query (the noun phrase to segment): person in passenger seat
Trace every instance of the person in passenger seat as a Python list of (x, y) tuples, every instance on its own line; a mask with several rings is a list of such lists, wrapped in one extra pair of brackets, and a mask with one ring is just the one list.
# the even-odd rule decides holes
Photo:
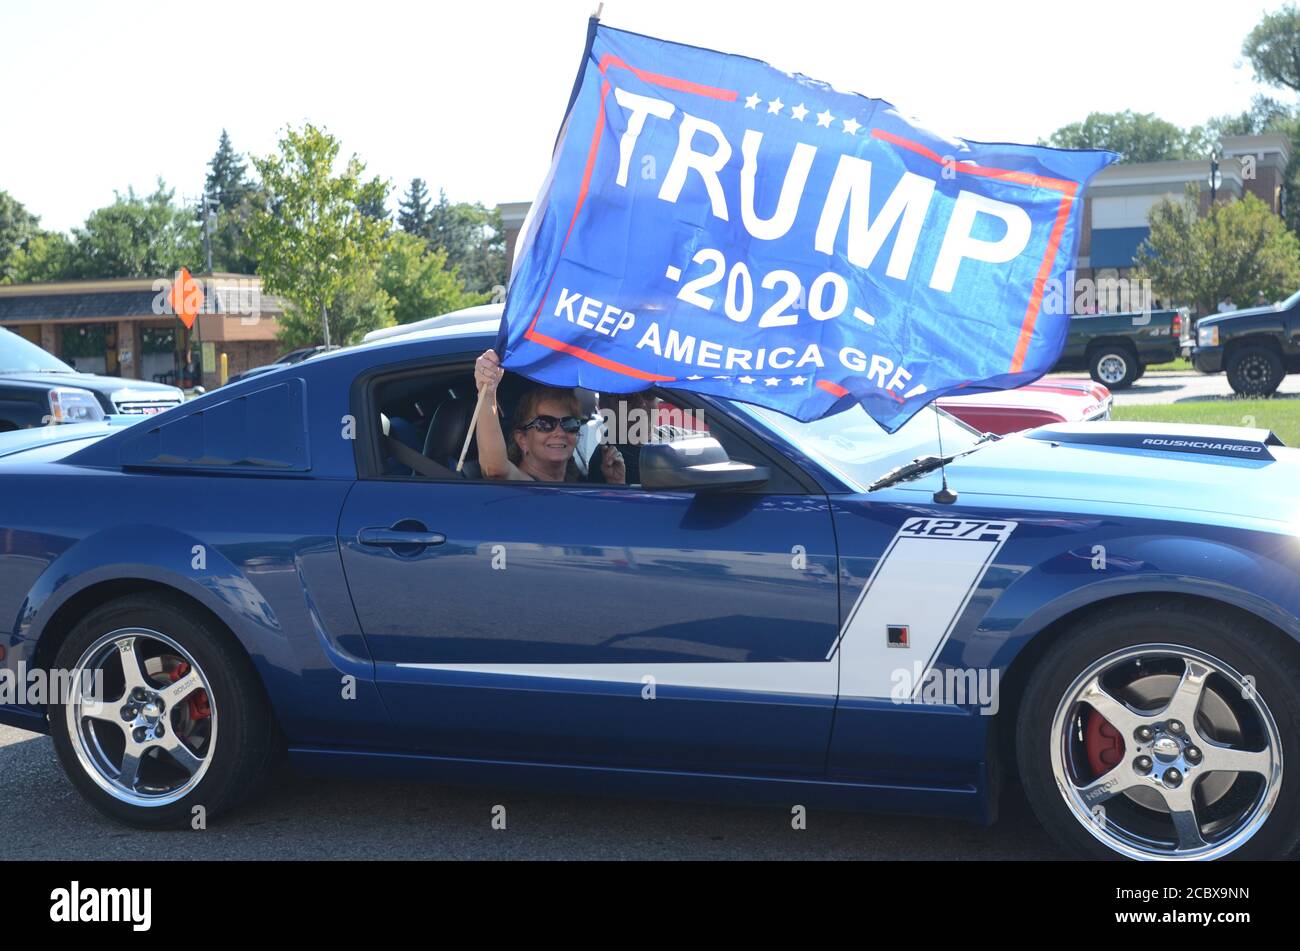
[[(528, 389), (519, 399), (506, 433), (502, 432), (496, 398), (497, 388), (504, 375), (498, 356), (490, 348), (476, 360), (475, 379), (480, 391), (487, 391), (482, 401), (476, 426), (479, 464), (484, 478), (551, 482), (580, 481), (581, 476), (572, 458), (584, 421), (579, 401), (572, 390), (539, 385)], [(607, 484), (624, 484), (626, 476), (624, 460), (616, 448), (605, 454), (600, 467)]]

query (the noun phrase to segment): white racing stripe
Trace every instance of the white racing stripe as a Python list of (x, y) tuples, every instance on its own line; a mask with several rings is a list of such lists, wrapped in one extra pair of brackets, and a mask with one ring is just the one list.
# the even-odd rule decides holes
[[(841, 697), (890, 698), (894, 672), (902, 667), (910, 676), (919, 662), (922, 675), (916, 678), (913, 693), (920, 689), (960, 616), (997, 553), (1015, 527), (1014, 523), (912, 518), (901, 527), (865, 585), (844, 626), (840, 640), (827, 657), (841, 651)], [(909, 629), (909, 647), (903, 649), (889, 647), (884, 634), (888, 625), (906, 625)]]
[[(657, 685), (787, 695), (889, 699), (894, 671), (921, 662), (928, 673), (974, 591), (1015, 526), (1013, 522), (923, 518), (911, 518), (901, 526), (875, 567), (826, 659), (819, 662), (640, 663), (578, 664), (438, 664), (398, 663), (400, 668), (640, 685), (650, 676)], [(899, 649), (887, 647), (886, 629), (891, 623), (909, 626), (911, 647)], [(924, 675), (916, 680), (917, 690), (924, 681)]]

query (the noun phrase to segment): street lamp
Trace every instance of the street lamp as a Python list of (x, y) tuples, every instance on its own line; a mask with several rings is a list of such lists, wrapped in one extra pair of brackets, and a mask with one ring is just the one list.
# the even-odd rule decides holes
[(1222, 183), (1218, 153), (1212, 153), (1210, 160), (1210, 173), (1208, 181), (1211, 189), (1211, 206), (1215, 203), (1217, 196), (1217, 191)]

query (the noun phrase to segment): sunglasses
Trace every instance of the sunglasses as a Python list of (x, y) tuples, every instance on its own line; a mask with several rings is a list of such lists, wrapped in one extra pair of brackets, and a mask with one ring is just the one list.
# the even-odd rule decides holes
[(583, 421), (573, 416), (567, 416), (560, 418), (549, 415), (539, 415), (520, 427), (521, 432), (534, 428), (543, 433), (551, 433), (559, 426), (565, 433), (572, 434), (578, 433), (583, 428)]

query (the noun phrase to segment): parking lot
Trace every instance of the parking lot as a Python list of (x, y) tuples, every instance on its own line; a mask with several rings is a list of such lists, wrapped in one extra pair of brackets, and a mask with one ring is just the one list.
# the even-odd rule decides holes
[[(1167, 404), (1214, 400), (1227, 400), (1236, 398), (1224, 374), (1203, 374), (1193, 371), (1157, 371), (1149, 372), (1127, 389), (1114, 392), (1116, 406)], [(1284, 379), (1277, 392), (1277, 397), (1300, 397), (1300, 374), (1292, 374)], [(1086, 380), (1088, 375), (1080, 373), (1052, 374), (1056, 378)]]
[[(1003, 819), (991, 828), (934, 819), (810, 811), (805, 831), (792, 831), (788, 810), (611, 798), (540, 795), (490, 787), (471, 789), (384, 780), (342, 780), (284, 774), (264, 798), (202, 831), (142, 832), (116, 825), (89, 807), (67, 782), (48, 738), (0, 725), (0, 861), (23, 859), (155, 859), (162, 855), (188, 859), (872, 859), (1051, 859), (1063, 857), (1036, 823), (1023, 799), (1013, 790), (1004, 799)], [(493, 830), (490, 811), (498, 804), (506, 806), (506, 830)]]

